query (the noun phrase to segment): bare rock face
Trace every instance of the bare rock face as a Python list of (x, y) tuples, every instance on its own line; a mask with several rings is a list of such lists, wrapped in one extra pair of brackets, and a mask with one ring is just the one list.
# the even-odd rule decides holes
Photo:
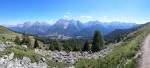
[(4, 51), (6, 49), (6, 45), (4, 43), (0, 43), (0, 51)]
[(0, 68), (47, 68), (48, 66), (46, 63), (41, 60), (37, 62), (31, 63), (31, 62), (30, 58), (26, 57), (21, 58), (23, 59), (14, 58), (14, 53), (10, 53), (12, 54), (6, 55), (0, 58)]
[(12, 53), (8, 55), (8, 59), (11, 60), (14, 58), (14, 53), (12, 51)]

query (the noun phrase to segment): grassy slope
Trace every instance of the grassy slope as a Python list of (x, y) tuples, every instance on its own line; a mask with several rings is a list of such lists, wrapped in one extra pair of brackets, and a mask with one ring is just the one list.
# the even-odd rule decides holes
[[(0, 26), (0, 41), (13, 41), (17, 35), (18, 36), (21, 38), (22, 36), (22, 34), (15, 32), (3, 26)], [(32, 47), (34, 44), (34, 40), (35, 40), (33, 36), (30, 36)], [(43, 46), (44, 44), (43, 43), (39, 41), (39, 45)]]
[(129, 34), (128, 35), (124, 40), (120, 42), (119, 46), (114, 46), (112, 53), (103, 58), (99, 58), (98, 60), (84, 60), (86, 59), (78, 61), (75, 65), (76, 65), (76, 68), (136, 68), (137, 62), (137, 58), (134, 58), (134, 57), (138, 51), (139, 49), (139, 45), (140, 47), (141, 42), (148, 33), (150, 33), (150, 23), (149, 23), (145, 25), (141, 28), (140, 28), (137, 30)]
[[(22, 58), (24, 56), (29, 57), (33, 63), (34, 62), (37, 61), (41, 59), (42, 55), (35, 53), (34, 50), (21, 48), (18, 46), (14, 47), (10, 47), (5, 50), (6, 51), (1, 51), (0, 53), (0, 57), (4, 55), (9, 54), (12, 52), (16, 53), (15, 54), (15, 57), (20, 58)], [(9, 41), (13, 41), (17, 35), (18, 36), (21, 38), (22, 36), (22, 34), (14, 32), (11, 30), (3, 26), (0, 26), (0, 41), (4, 41), (2, 42)], [(47, 60), (46, 63), (48, 64), (49, 68), (56, 67), (56, 66), (60, 68), (60, 67), (63, 68), (64, 68), (69, 65), (66, 65), (68, 64), (52, 61), (54, 60)], [(32, 47), (34, 43), (34, 37), (32, 36), (30, 36)], [(42, 47), (44, 44), (43, 43), (39, 41), (39, 45)]]
[(11, 39), (12, 39), (17, 36), (20, 36), (21, 34), (16, 33), (7, 28), (3, 26), (0, 26), (0, 40), (3, 40), (8, 39), (6, 40)]

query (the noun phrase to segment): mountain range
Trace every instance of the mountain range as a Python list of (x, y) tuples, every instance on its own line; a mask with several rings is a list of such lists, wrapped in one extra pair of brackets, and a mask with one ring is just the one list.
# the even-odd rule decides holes
[(73, 36), (71, 37), (78, 36), (91, 37), (93, 34), (95, 30), (99, 30), (101, 31), (103, 35), (105, 35), (111, 32), (116, 29), (126, 29), (130, 28), (134, 26), (137, 26), (137, 24), (133, 23), (117, 22), (108, 22), (106, 23), (98, 21), (90, 21), (85, 23), (79, 22), (81, 21), (71, 20), (63, 19), (59, 19), (57, 22), (52, 25), (49, 24), (45, 22), (37, 22), (39, 21), (33, 22), (26, 22), (22, 24), (19, 24), (12, 26), (7, 27), (13, 30), (13, 31), (26, 33), (36, 35), (42, 36), (46, 36), (56, 34), (68, 36)]

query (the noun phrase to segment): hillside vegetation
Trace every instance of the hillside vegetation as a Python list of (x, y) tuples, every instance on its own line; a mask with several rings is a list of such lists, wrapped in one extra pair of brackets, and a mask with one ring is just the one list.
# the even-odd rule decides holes
[(141, 27), (135, 31), (127, 35), (127, 37), (123, 37), (125, 38), (117, 44), (115, 44), (113, 49), (112, 53), (104, 57), (100, 58), (97, 60), (92, 59), (88, 60), (86, 59), (82, 59), (75, 64), (76, 68), (136, 68), (136, 67), (138, 63), (137, 64), (137, 59), (138, 57), (136, 55), (139, 49), (141, 42), (148, 33), (150, 33), (150, 23), (146, 23), (148, 24), (141, 25), (143, 26)]
[(5, 40), (10, 40), (14, 38), (14, 37), (18, 35), (19, 37), (20, 34), (14, 32), (7, 28), (3, 26), (0, 26), (0, 40), (4, 41)]

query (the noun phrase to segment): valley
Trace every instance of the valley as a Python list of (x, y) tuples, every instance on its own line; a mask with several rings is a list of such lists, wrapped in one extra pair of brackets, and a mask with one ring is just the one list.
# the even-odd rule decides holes
[(150, 0), (0, 0), (0, 68), (150, 68), (150, 15), (149, 10), (150, 12), (149, 6)]
[[(99, 38), (103, 38), (103, 36), (99, 31), (94, 33), (93, 40), (92, 38), (86, 39), (77, 39), (69, 38), (71, 39), (55, 38), (50, 38), (41, 36), (33, 35), (27, 33), (15, 32), (10, 29), (7, 28), (2, 26), (0, 28), (1, 33), (0, 56), (1, 56), (0, 60), (2, 61), (0, 64), (3, 67), (10, 68), (10, 67), (14, 68), (19, 67), (28, 68), (26, 67), (33, 68), (50, 68), (54, 67), (63, 68), (101, 68), (117, 68), (115, 67), (124, 68), (135, 68), (139, 65), (137, 59), (139, 59), (140, 54), (138, 54), (140, 45), (141, 42), (144, 38), (150, 32), (149, 29), (150, 23), (145, 23), (147, 24), (144, 24), (127, 29), (121, 29), (115, 30), (111, 32), (102, 39)], [(100, 40), (104, 40), (105, 38), (105, 44), (101, 42), (100, 42), (102, 46), (97, 50), (98, 49), (93, 49), (94, 39), (95, 41)], [(118, 30), (120, 34), (116, 34), (118, 33)], [(97, 42), (95, 42), (96, 44), (97, 46)]]

